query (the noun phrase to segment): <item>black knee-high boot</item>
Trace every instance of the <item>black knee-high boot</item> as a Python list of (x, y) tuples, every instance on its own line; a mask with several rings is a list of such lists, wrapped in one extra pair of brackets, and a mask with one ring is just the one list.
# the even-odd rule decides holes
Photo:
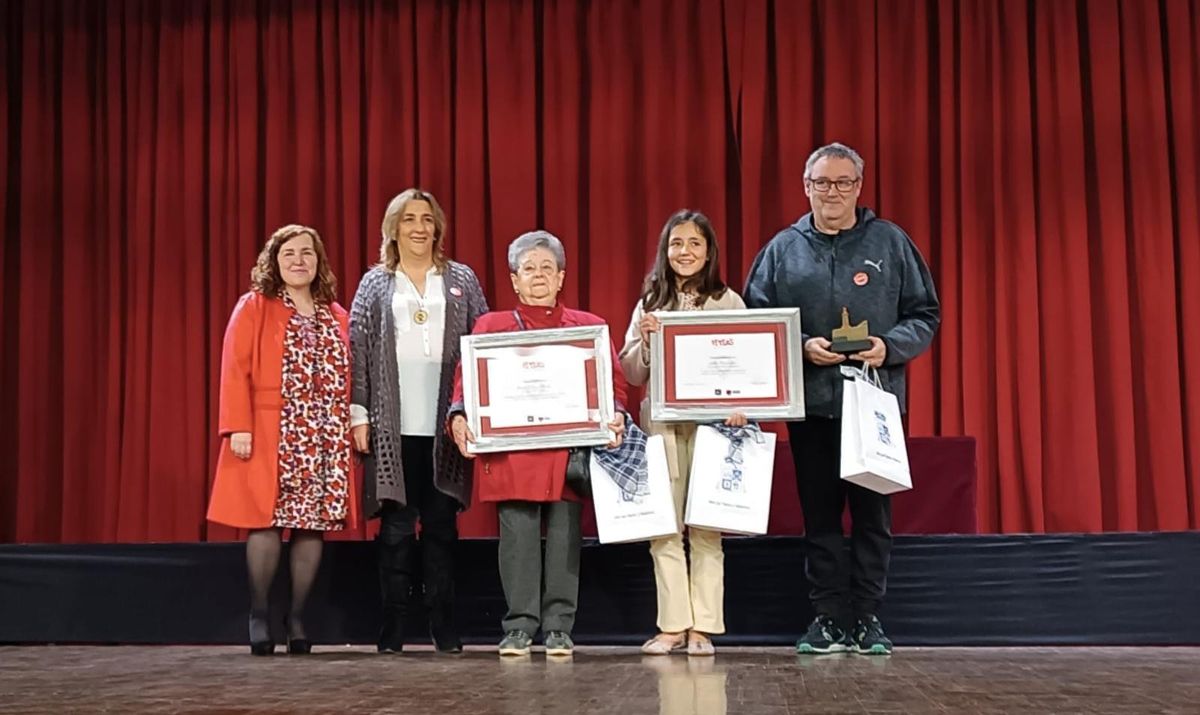
[(431, 636), (437, 651), (444, 653), (458, 653), (462, 651), (462, 644), (456, 625), (454, 615), (455, 590), (454, 585), (454, 552), (456, 544), (456, 535), (452, 530), (448, 533), (427, 524), (420, 541), (423, 571), (422, 575), (424, 602), (428, 612)]
[(382, 600), (382, 623), (378, 644), (378, 652), (400, 652), (403, 648), (405, 620), (408, 614), (412, 583), (412, 568), (416, 539), (411, 535), (393, 539), (383, 538), (383, 532), (378, 543), (379, 552), (378, 559)]

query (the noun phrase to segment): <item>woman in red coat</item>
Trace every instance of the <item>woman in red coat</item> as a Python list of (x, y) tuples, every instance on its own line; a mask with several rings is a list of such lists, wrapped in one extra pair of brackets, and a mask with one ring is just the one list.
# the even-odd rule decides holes
[(211, 521), (249, 530), (247, 552), (251, 602), (248, 634), (254, 655), (266, 655), (275, 651), (269, 627), (268, 596), (281, 553), (281, 530), (291, 528), (289, 552), (293, 594), (287, 624), (289, 653), (308, 653), (311, 648), (302, 619), (305, 602), (321, 560), (324, 532), (353, 526), (357, 518), (357, 501), (350, 473), (348, 313), (334, 301), (335, 282), (319, 234), (309, 226), (289, 225), (275, 231), (260, 254), (251, 275), (251, 291), (241, 297), (231, 316), (224, 340), (220, 388), (219, 433), (223, 439), (208, 514)]
[[(501, 624), (506, 634), (498, 647), (501, 655), (529, 654), (534, 634), (542, 630), (547, 655), (570, 655), (574, 649), (570, 634), (574, 623), (578, 593), (582, 503), (570, 489), (564, 489), (568, 454), (566, 448), (481, 454), (475, 462), (474, 476), (481, 502), (497, 502), (500, 529), (499, 568), (508, 610)], [(600, 316), (564, 307), (558, 298), (565, 276), (565, 257), (561, 241), (546, 231), (536, 231), (519, 236), (507, 249), (512, 284), (520, 303), (515, 310), (488, 312), (476, 321), (473, 334), (605, 324)], [(471, 460), (477, 456), (467, 452), (467, 443), (474, 440), (463, 411), (461, 365), (456, 376), (449, 428), (462, 454)], [(626, 402), (626, 383), (615, 351), (610, 343), (614, 400), (619, 411)], [(610, 426), (617, 438), (608, 447), (618, 447), (624, 434), (625, 414), (618, 414)], [(546, 541), (544, 558), (540, 547), (543, 516), (545, 520)]]

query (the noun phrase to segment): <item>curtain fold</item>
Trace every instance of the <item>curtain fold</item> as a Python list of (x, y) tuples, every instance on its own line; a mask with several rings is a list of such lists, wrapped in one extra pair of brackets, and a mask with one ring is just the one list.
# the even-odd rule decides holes
[[(504, 249), (519, 232), (542, 226), (563, 237), (568, 256), (565, 301), (602, 315), (622, 335), (665, 217), (682, 206), (706, 211), (720, 234), (725, 277), (739, 290), (754, 255), (774, 233), (806, 212), (802, 164), (814, 146), (837, 139), (858, 148), (868, 163), (861, 202), (908, 231), (932, 266), (945, 316), (933, 349), (910, 366), (910, 433), (975, 436), (979, 443), (979, 524), (986, 533), (1200, 529), (1200, 283), (1200, 4), (1195, 0), (905, 0), (741, 0), (430, 2), (14, 0), (0, 6), (0, 227), (0, 334), (0, 541), (83, 542), (225, 539), (237, 534), (203, 521), (216, 452), (215, 422), (220, 344), (227, 317), (269, 232), (289, 221), (315, 225), (326, 240), (344, 305), (377, 255), (383, 208), (399, 190), (418, 184), (436, 194), (449, 212), (448, 252), (474, 268), (495, 308), (512, 306)], [(495, 518), (475, 508), (464, 522)]]

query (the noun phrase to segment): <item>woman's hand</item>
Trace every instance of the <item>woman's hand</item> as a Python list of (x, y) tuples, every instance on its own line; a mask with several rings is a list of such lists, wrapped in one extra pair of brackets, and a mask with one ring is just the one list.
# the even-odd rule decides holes
[(658, 331), (661, 327), (661, 322), (655, 315), (647, 313), (643, 316), (638, 327), (643, 345), (649, 346), (650, 340), (651, 333)]
[(744, 427), (748, 424), (748, 420), (745, 414), (739, 412), (735, 412), (725, 419), (724, 425), (732, 427)]
[(625, 430), (625, 414), (618, 412), (614, 419), (607, 425), (614, 433), (614, 438), (606, 446), (609, 448), (616, 448), (622, 443)]
[(235, 456), (241, 459), (246, 460), (250, 458), (252, 450), (252, 436), (250, 432), (236, 432), (229, 435), (229, 441), (231, 450)]
[(354, 447), (360, 453), (369, 453), (370, 428), (369, 424), (362, 424), (351, 428), (351, 434)]
[(475, 437), (468, 425), (465, 416), (460, 413), (453, 416), (450, 428), (454, 440), (463, 457), (467, 459), (473, 459), (477, 456), (468, 451), (468, 444), (475, 442)]

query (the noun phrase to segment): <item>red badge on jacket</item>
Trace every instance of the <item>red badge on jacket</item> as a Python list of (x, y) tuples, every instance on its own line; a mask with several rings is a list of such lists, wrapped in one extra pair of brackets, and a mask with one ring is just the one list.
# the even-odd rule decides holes
[(856, 286), (862, 286), (866, 285), (869, 281), (869, 277), (867, 273), (860, 271), (854, 275), (853, 280)]

